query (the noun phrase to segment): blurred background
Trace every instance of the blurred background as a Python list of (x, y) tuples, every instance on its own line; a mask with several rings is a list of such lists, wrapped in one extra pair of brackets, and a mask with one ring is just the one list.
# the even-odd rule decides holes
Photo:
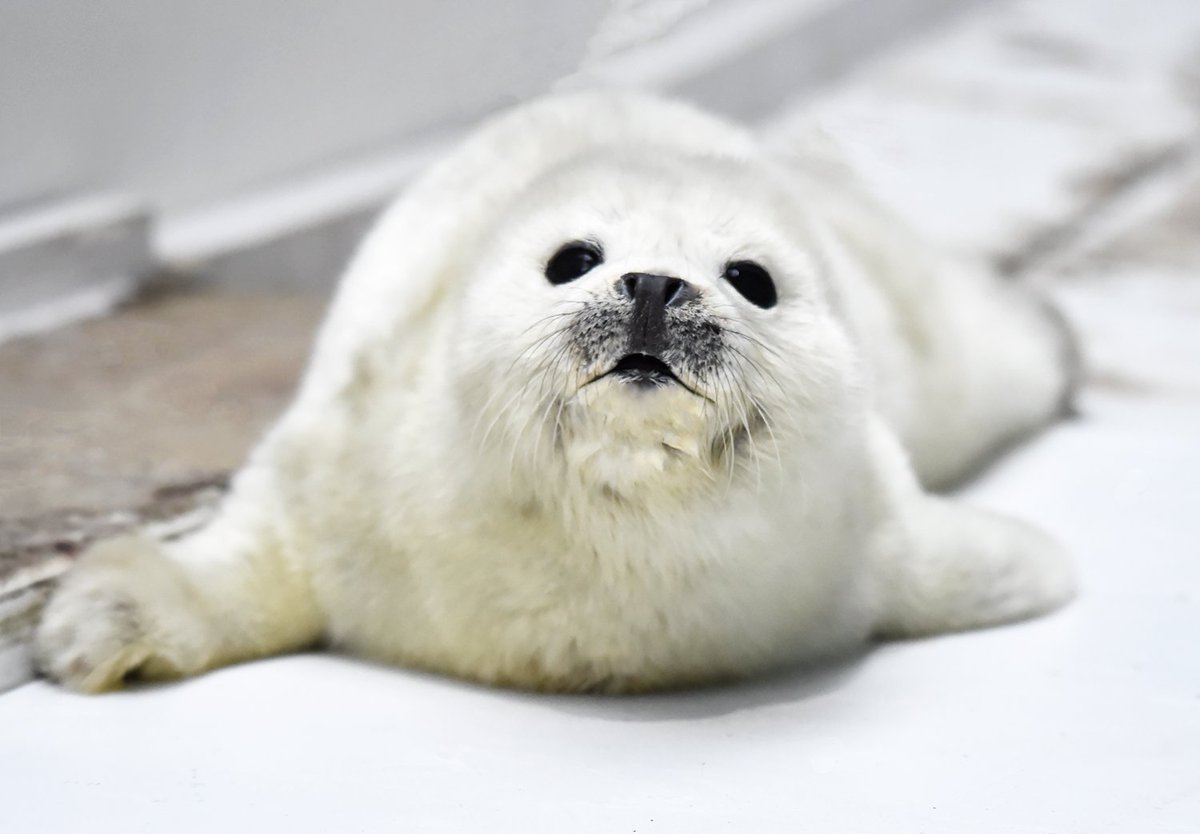
[(1200, 252), (1200, 4), (1192, 0), (519, 0), (504, 2), (252, 0), (5, 0), (0, 7), (0, 579), (0, 597), (47, 582), (87, 540), (141, 523), (193, 524), (291, 392), (326, 300), (353, 247), (381, 206), (479, 119), (542, 92), (599, 83), (641, 87), (686, 99), (758, 128), (768, 142), (785, 145), (818, 126), (835, 135), (878, 197), (935, 242), (1013, 278), (1049, 285), (1086, 334), (1093, 382), (1115, 391), (1200, 390), (1197, 281)]
[[(65, 0), (0, 4), (0, 159), (0, 211), (6, 224), (54, 210), (92, 215), (92, 226), (152, 219), (144, 246), (153, 266), (225, 283), (329, 285), (361, 225), (348, 222), (393, 194), (429, 156), (482, 116), (563, 84), (612, 83), (662, 89), (740, 118), (760, 118), (872, 55), (973, 3), (962, 0), (742, 0), (519, 0), (498, 4), (426, 0), (321, 2), (202, 0), (116, 0), (100, 4)], [(60, 281), (4, 282), (0, 305), (9, 333), (23, 326), (11, 314), (61, 296), (69, 287)], [(274, 253), (261, 263), (230, 257), (315, 226), (327, 236), (317, 245)], [(128, 258), (138, 257), (131, 239)]]

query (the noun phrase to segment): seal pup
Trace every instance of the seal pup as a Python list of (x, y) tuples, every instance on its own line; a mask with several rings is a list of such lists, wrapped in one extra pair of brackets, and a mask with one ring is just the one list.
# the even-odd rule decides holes
[(551, 691), (632, 692), (729, 679), (844, 652), (873, 638), (935, 634), (1019, 620), (1057, 607), (1073, 593), (1070, 563), (1054, 541), (1031, 526), (926, 492), (956, 480), (1000, 446), (1053, 420), (1070, 396), (1073, 376), (1063, 330), (1029, 290), (943, 259), (865, 197), (850, 175), (816, 145), (771, 151), (745, 130), (681, 104), (629, 93), (585, 92), (540, 99), (490, 121), (411, 187), (379, 220), (344, 275), (294, 403), (251, 455), (210, 524), (171, 543), (130, 536), (101, 543), (84, 555), (50, 601), (34, 642), (43, 672), (75, 689), (101, 692), (132, 677), (165, 679), (320, 644), (361, 656), (493, 684)]

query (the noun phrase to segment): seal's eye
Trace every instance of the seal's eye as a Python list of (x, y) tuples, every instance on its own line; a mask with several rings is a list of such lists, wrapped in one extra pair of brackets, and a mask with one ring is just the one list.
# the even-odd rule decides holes
[(739, 261), (728, 264), (722, 275), (740, 294), (753, 304), (762, 308), (772, 308), (777, 302), (776, 288), (770, 275), (762, 266), (752, 261)]
[(564, 284), (582, 276), (603, 262), (603, 255), (599, 248), (592, 244), (574, 242), (564, 245), (549, 261), (545, 270), (546, 278), (554, 285)]

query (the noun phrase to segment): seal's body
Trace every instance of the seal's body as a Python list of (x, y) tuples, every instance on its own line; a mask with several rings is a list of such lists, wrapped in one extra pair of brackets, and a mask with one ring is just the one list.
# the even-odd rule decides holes
[(244, 466), (214, 521), (189, 537), (163, 544), (136, 537), (104, 542), (85, 555), (52, 600), (36, 638), (38, 659), (46, 673), (82, 690), (109, 689), (127, 676), (172, 677), (324, 642), (352, 653), (492, 683), (550, 690), (634, 691), (712, 681), (842, 652), (875, 636), (927, 634), (1011, 621), (1051, 609), (1071, 595), (1070, 567), (1053, 541), (1016, 521), (970, 509), (922, 491), (960, 479), (996, 448), (1054, 419), (1069, 396), (1072, 374), (1063, 330), (1028, 291), (944, 262), (862, 196), (849, 175), (819, 146), (769, 151), (747, 132), (681, 105), (622, 93), (581, 93), (534, 102), (490, 122), (412, 187), (380, 220), (344, 277), (297, 399)]

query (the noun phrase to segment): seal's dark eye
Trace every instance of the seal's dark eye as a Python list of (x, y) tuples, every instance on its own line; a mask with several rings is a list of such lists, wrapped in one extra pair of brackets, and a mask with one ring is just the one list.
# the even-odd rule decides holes
[(603, 262), (603, 255), (599, 248), (591, 244), (574, 242), (563, 246), (549, 261), (545, 270), (546, 277), (552, 284), (557, 285), (569, 282), (582, 276)]
[(723, 276), (744, 298), (763, 309), (773, 307), (777, 302), (777, 295), (774, 283), (768, 272), (757, 263), (750, 261), (731, 262), (726, 268)]

